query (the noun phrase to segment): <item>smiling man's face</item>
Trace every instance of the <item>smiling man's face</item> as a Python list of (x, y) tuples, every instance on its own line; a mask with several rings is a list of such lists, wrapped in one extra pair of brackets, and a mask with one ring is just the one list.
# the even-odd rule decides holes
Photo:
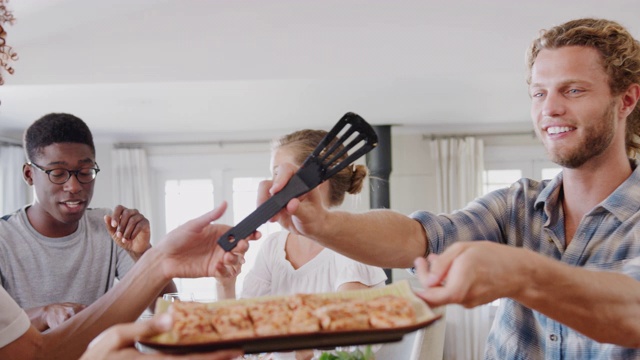
[(536, 132), (543, 143), (552, 161), (566, 168), (578, 168), (589, 160), (602, 154), (611, 147), (614, 141), (624, 140), (624, 122), (616, 117), (620, 103), (619, 97), (612, 96), (608, 82), (609, 78), (602, 65), (599, 53), (593, 48), (574, 46), (568, 46), (557, 49), (545, 49), (540, 51), (532, 68), (531, 75), (530, 95), (532, 99), (531, 114)]
[[(41, 233), (46, 236), (57, 237), (67, 235), (75, 231), (78, 223), (90, 203), (93, 193), (95, 181), (83, 184), (78, 181), (77, 177), (73, 175), (63, 184), (53, 184), (45, 172), (28, 165), (24, 169), (24, 176), (28, 183), (34, 187), (34, 203), (28, 210), (28, 216), (33, 226)], [(88, 145), (77, 143), (54, 143), (41, 149), (36, 158), (30, 160), (45, 170), (57, 169), (76, 170), (95, 167), (95, 157), (91, 149)]]

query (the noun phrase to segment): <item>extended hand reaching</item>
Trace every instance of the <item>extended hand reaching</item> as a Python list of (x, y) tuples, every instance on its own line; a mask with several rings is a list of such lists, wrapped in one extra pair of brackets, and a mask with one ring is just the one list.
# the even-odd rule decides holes
[(431, 305), (436, 306), (453, 303), (460, 304), (468, 308), (474, 307), (504, 297), (512, 297), (521, 290), (523, 277), (519, 276), (528, 257), (537, 255), (527, 250), (487, 241), (467, 241), (453, 244), (440, 255), (430, 254), (427, 259), (419, 258), (415, 260), (416, 273), (425, 290), (418, 294)]
[(183, 277), (211, 277), (227, 273), (230, 268), (240, 266), (244, 259), (243, 255), (249, 247), (248, 240), (256, 240), (262, 235), (257, 231), (247, 239), (240, 240), (232, 252), (225, 252), (217, 243), (218, 238), (230, 228), (230, 226), (210, 223), (218, 219), (226, 209), (226, 203), (223, 202), (219, 207), (203, 215), (184, 224), (167, 234), (164, 240), (154, 247), (165, 258), (162, 264), (165, 273), (168, 278)]

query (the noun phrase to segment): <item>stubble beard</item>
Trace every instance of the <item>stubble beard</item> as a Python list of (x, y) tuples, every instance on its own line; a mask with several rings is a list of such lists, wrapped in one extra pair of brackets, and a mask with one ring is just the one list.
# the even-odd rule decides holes
[(574, 169), (583, 165), (589, 160), (603, 153), (610, 145), (613, 140), (615, 132), (614, 123), (614, 114), (615, 104), (612, 100), (600, 117), (600, 121), (593, 126), (584, 129), (586, 138), (576, 147), (563, 152), (549, 153), (551, 161), (565, 168)]

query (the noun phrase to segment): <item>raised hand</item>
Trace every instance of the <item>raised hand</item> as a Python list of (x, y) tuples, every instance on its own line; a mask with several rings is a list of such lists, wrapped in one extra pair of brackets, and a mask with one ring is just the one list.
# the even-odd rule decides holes
[(248, 250), (249, 245), (247, 240), (254, 240), (260, 238), (260, 233), (256, 232), (247, 239), (240, 240), (232, 252), (225, 252), (217, 243), (217, 239), (229, 229), (228, 225), (211, 224), (211, 222), (219, 219), (226, 209), (226, 204), (224, 201), (220, 206), (213, 210), (180, 226), (166, 235), (164, 239), (155, 249), (160, 252), (165, 259), (162, 264), (165, 274), (168, 278), (183, 277), (211, 277), (222, 274), (229, 269), (240, 265), (244, 260), (243, 254)]
[(237, 261), (232, 264), (226, 264), (220, 263), (216, 268), (216, 270), (213, 276), (220, 284), (231, 283), (235, 284), (235, 280), (241, 272), (242, 266), (245, 262), (244, 255), (246, 251), (242, 252), (238, 252), (235, 248), (231, 253), (236, 257)]
[(151, 236), (149, 220), (136, 209), (129, 209), (119, 204), (110, 216), (105, 216), (105, 221), (106, 227), (113, 240), (120, 246), (130, 252), (136, 259), (149, 249)]
[(242, 266), (245, 262), (244, 253), (238, 253), (236, 249), (232, 251), (237, 257), (237, 262), (234, 264), (219, 263), (214, 276), (216, 279), (216, 286), (217, 298), (218, 300), (227, 299), (236, 299), (236, 284), (237, 276), (241, 273)]

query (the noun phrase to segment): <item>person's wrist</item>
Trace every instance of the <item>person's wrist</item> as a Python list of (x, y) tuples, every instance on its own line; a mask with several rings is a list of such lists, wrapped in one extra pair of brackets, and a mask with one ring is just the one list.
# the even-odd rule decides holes
[(146, 249), (140, 252), (136, 252), (131, 250), (128, 250), (128, 252), (132, 258), (136, 261), (140, 259), (146, 252), (152, 248), (151, 244), (149, 243), (146, 248)]
[(345, 215), (345, 214), (336, 210), (332, 210), (326, 209), (322, 207), (316, 211), (318, 221), (311, 222), (312, 225), (308, 232), (309, 232), (308, 237), (319, 239), (334, 238), (339, 236), (339, 232), (334, 229), (333, 225), (329, 226), (327, 224), (333, 224), (335, 219), (340, 219), (341, 215)]
[[(510, 278), (517, 282), (514, 293), (511, 297), (516, 300), (526, 301), (526, 299), (534, 299), (544, 294), (540, 291), (540, 281), (548, 281), (548, 279), (541, 279), (543, 267), (546, 266), (541, 255), (527, 249), (515, 249), (517, 255), (516, 260), (512, 263), (521, 268), (517, 269), (513, 269), (512, 274), (530, 274), (530, 276), (511, 276)], [(517, 258), (522, 257), (522, 259)]]
[(141, 265), (149, 268), (153, 270), (153, 273), (157, 273), (162, 277), (162, 281), (168, 282), (168, 281), (172, 280), (175, 276), (171, 273), (170, 268), (166, 263), (169, 261), (169, 257), (163, 252), (154, 247), (150, 247), (149, 249), (145, 251), (144, 256), (140, 258), (142, 263)]
[(232, 278), (216, 278), (217, 286), (220, 288), (226, 289), (230, 288), (235, 287), (235, 277), (230, 277)]

